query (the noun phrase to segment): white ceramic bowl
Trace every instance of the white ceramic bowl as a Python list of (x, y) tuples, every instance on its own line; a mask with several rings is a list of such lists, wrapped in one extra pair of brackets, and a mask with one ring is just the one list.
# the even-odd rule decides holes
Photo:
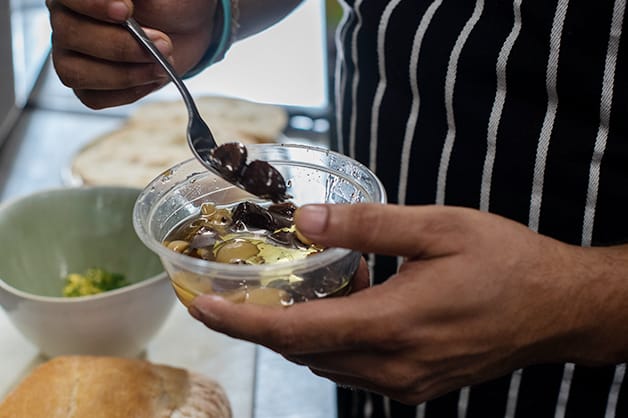
[[(47, 356), (74, 354), (109, 355), (131, 357), (139, 355), (167, 318), (175, 300), (168, 278), (157, 256), (143, 245), (135, 233), (132, 224), (132, 209), (140, 190), (129, 188), (100, 186), (81, 188), (67, 188), (43, 191), (0, 205), (0, 303), (17, 329)], [(124, 274), (130, 285), (98, 295), (68, 298), (62, 296), (63, 278), (70, 273), (80, 273), (91, 267), (97, 267)]]

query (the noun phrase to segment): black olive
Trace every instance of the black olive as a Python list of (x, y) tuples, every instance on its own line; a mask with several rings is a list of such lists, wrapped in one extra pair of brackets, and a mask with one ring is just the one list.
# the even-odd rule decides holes
[(267, 209), (272, 213), (277, 214), (287, 218), (292, 219), (297, 208), (292, 202), (285, 202), (281, 203), (271, 204)]
[(273, 218), (270, 213), (264, 208), (249, 201), (238, 204), (232, 215), (234, 222), (241, 222), (249, 227), (270, 230), (275, 230), (276, 226)]
[(213, 149), (210, 153), (210, 161), (213, 167), (226, 179), (234, 182), (239, 180), (242, 172), (246, 165), (247, 155), (247, 149), (243, 144), (237, 142), (233, 143), (225, 143)]
[(274, 202), (280, 202), (288, 198), (286, 194), (287, 187), (285, 181), (280, 173), (266, 161), (254, 160), (245, 169), (240, 180), (240, 182), (245, 190), (262, 198), (270, 199)]
[(288, 231), (280, 229), (276, 231), (269, 235), (269, 239), (278, 244), (284, 246), (288, 248), (293, 248), (295, 249), (300, 247), (295, 236), (293, 232)]
[(269, 231), (273, 231), (282, 228), (289, 227), (292, 223), (291, 219), (285, 217), (271, 212), (267, 209), (254, 203), (246, 201), (241, 203), (234, 209), (232, 217), (235, 225), (237, 226), (243, 224), (249, 227), (264, 229)]
[(274, 229), (278, 229), (290, 227), (293, 223), (291, 218), (286, 217), (270, 212), (269, 212), (271, 215), (273, 219), (275, 227)]

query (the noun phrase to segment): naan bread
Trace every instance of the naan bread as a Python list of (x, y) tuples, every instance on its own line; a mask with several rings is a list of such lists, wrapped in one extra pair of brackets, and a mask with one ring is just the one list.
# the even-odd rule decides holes
[[(288, 119), (287, 112), (282, 108), (278, 106), (253, 102), (234, 98), (214, 96), (204, 96), (196, 99), (198, 110), (220, 141), (229, 142), (241, 140), (238, 136), (242, 136), (241, 142), (274, 142), (286, 127)], [(186, 107), (181, 100), (167, 102), (150, 102), (138, 108), (130, 117), (129, 123), (133, 125), (146, 125), (163, 124), (164, 120), (173, 125), (186, 129), (188, 119)]]
[[(98, 138), (77, 153), (73, 159), (70, 171), (73, 182), (85, 185), (117, 185), (143, 188), (152, 180), (170, 167), (193, 157), (186, 140), (186, 130), (188, 119), (186, 108), (181, 100), (164, 102), (149, 102), (137, 108), (123, 126)], [(275, 142), (286, 127), (288, 118), (286, 110), (278, 106), (255, 103), (238, 99), (208, 96), (196, 99), (199, 110), (210, 127), (218, 143), (233, 142), (237, 141), (246, 144), (269, 142)]]

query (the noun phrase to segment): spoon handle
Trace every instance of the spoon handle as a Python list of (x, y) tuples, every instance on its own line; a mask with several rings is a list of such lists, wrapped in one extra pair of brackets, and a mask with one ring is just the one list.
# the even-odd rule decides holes
[(189, 91), (170, 63), (157, 48), (134, 18), (128, 18), (124, 23), (124, 25), (134, 36), (154, 57), (164, 69), (167, 73), (172, 81), (179, 90), (189, 111), (196, 115), (200, 114)]

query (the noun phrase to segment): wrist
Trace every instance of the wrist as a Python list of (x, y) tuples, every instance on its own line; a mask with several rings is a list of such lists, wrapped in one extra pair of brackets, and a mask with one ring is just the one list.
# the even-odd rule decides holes
[(199, 73), (213, 64), (223, 59), (227, 51), (231, 45), (235, 37), (235, 33), (238, 26), (238, 0), (216, 0), (216, 7), (213, 18), (211, 39), (209, 44), (204, 53), (197, 64), (184, 75), (185, 78), (189, 78)]
[(584, 332), (576, 353), (576, 361), (589, 364), (614, 364), (628, 360), (628, 246), (615, 246), (583, 249), (584, 256), (586, 261), (584, 276), (588, 281), (580, 283), (580, 291), (581, 295), (579, 309), (581, 327)]

